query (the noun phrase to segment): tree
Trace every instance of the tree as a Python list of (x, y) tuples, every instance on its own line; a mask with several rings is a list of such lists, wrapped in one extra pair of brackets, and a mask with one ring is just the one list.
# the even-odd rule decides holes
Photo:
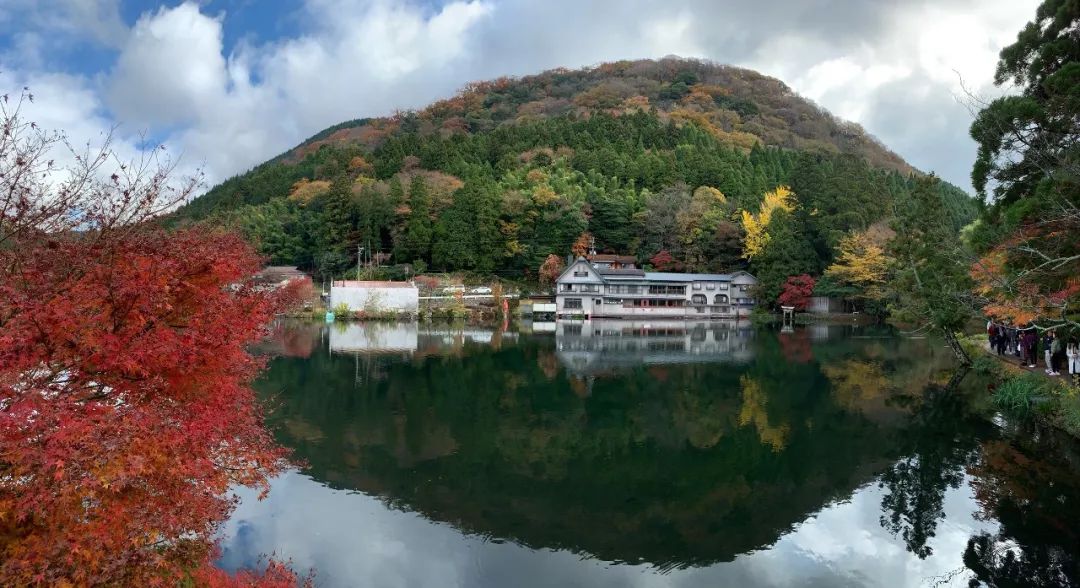
[(744, 251), (745, 256), (750, 259), (762, 253), (770, 240), (768, 229), (774, 214), (779, 210), (791, 212), (795, 209), (794, 195), (787, 186), (779, 186), (774, 190), (766, 193), (756, 215), (744, 210), (742, 214), (742, 224), (745, 232)]
[(1002, 50), (995, 75), (995, 84), (1015, 83), (1020, 92), (993, 100), (980, 111), (970, 130), (980, 149), (972, 172), (973, 183), (981, 195), (995, 198), (971, 232), (972, 242), (982, 257), (970, 267), (986, 315), (1018, 323), (1034, 322), (1041, 327), (1077, 326), (1075, 310), (1080, 301), (1080, 246), (1074, 237), (1080, 225), (1080, 45), (1076, 41), (1076, 30), (1080, 22), (1080, 7), (1074, 1), (1046, 0), (1038, 7), (1035, 19), (1020, 32), (1016, 42)]
[[(199, 227), (169, 233), (155, 227), (152, 219), (189, 195), (197, 182), (170, 183), (167, 165), (152, 154), (122, 165), (107, 148), (79, 154), (72, 169), (57, 169), (49, 155), (63, 135), (44, 133), (19, 116), (21, 103), (11, 110), (0, 102), (0, 194), (0, 340), (0, 583), (7, 585), (139, 585), (229, 582), (225, 574), (214, 569), (215, 534), (235, 504), (226, 494), (234, 484), (262, 486), (285, 465), (284, 454), (263, 425), (261, 411), (249, 383), (260, 364), (246, 352), (278, 307), (276, 297), (249, 286), (247, 280), (261, 264), (258, 255), (237, 236)], [(261, 579), (279, 585), (295, 583), (296, 577), (276, 563), (263, 576), (236, 578), (236, 582)]]
[(806, 274), (789, 277), (783, 286), (782, 291), (777, 301), (781, 306), (792, 306), (798, 311), (802, 311), (806, 309), (814, 290), (815, 282), (814, 278)]
[(641, 226), (644, 239), (645, 252), (649, 254), (663, 250), (668, 250), (677, 256), (682, 253), (678, 219), (681, 212), (689, 205), (691, 194), (686, 184), (680, 182), (665, 188), (657, 193), (649, 194), (645, 200), (645, 208), (636, 217)]
[(942, 333), (950, 347), (963, 364), (970, 364), (970, 359), (958, 342), (955, 335), (973, 315), (971, 296), (973, 284), (967, 272), (967, 256), (944, 211), (941, 194), (936, 185), (938, 179), (932, 175), (917, 180), (916, 188), (909, 199), (896, 206), (894, 227), (897, 235), (890, 243), (890, 253), (895, 260), (892, 270), (890, 282), (897, 296), (890, 309), (898, 319), (914, 323), (921, 328), (937, 330)]
[(667, 250), (662, 250), (650, 258), (650, 263), (659, 271), (681, 271), (683, 267), (682, 263), (674, 258)]
[(1080, 48), (1075, 34), (1080, 22), (1080, 5), (1071, 0), (1044, 0), (1037, 10), (1035, 20), (1026, 25), (1015, 42), (1001, 51), (993, 82), (1000, 86), (1012, 81), (1020, 90), (1019, 95), (1008, 95), (995, 99), (979, 112), (971, 127), (971, 134), (979, 146), (972, 174), (973, 185), (984, 198), (989, 189), (996, 198), (1005, 202), (1032, 196), (1040, 185), (1047, 183), (1069, 185), (1074, 196), (1080, 174), (1080, 155), (1076, 144), (1080, 134)]
[(548, 285), (553, 285), (557, 279), (562, 273), (564, 269), (564, 264), (561, 257), (555, 254), (549, 254), (539, 269), (539, 279), (541, 284)]
[(397, 257), (399, 262), (404, 261), (426, 260), (430, 258), (433, 233), (430, 212), (430, 197), (423, 176), (418, 174), (412, 178), (409, 189), (409, 212)]
[(771, 302), (777, 300), (785, 282), (789, 276), (805, 274), (813, 275), (821, 271), (816, 253), (806, 238), (805, 231), (799, 222), (797, 217), (786, 210), (781, 209), (772, 213), (770, 222), (766, 229), (771, 237), (764, 248), (751, 262), (751, 268), (758, 280), (757, 295), (758, 300)]
[(571, 248), (571, 250), (575, 257), (585, 256), (590, 250), (592, 243), (592, 235), (586, 232), (578, 236)]
[(835, 262), (826, 269), (826, 275), (843, 285), (853, 286), (856, 290), (855, 298), (867, 301), (878, 301), (884, 299), (887, 273), (890, 261), (881, 247), (866, 231), (850, 233), (842, 238), (838, 246), (839, 253)]

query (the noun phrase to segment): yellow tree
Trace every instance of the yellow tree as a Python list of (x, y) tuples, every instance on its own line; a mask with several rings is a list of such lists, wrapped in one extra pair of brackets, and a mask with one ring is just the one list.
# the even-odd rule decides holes
[(744, 210), (742, 214), (742, 223), (746, 236), (744, 240), (744, 249), (746, 258), (750, 259), (763, 251), (769, 240), (767, 229), (774, 213), (780, 209), (790, 212), (794, 210), (795, 206), (794, 193), (786, 186), (779, 186), (774, 190), (766, 193), (758, 211), (756, 215)]
[(851, 233), (842, 238), (838, 246), (838, 254), (835, 262), (826, 269), (827, 276), (842, 284), (854, 287), (859, 293), (854, 297), (874, 301), (881, 300), (885, 295), (884, 285), (890, 260), (882, 247), (868, 231)]

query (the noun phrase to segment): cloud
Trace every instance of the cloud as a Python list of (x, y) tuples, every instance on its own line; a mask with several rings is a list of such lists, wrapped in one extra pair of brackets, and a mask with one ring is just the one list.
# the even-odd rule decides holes
[(267, 500), (257, 501), (255, 491), (240, 488), (241, 504), (222, 529), (223, 566), (229, 569), (255, 566), (260, 555), (274, 552), (277, 557), (290, 560), (296, 570), (317, 569), (320, 586), (350, 586), (360, 577), (372, 586), (628, 586), (636, 588), (710, 586), (922, 586), (965, 568), (962, 559), (968, 538), (981, 531), (994, 532), (998, 523), (978, 520), (969, 479), (959, 488), (946, 490), (942, 518), (929, 544), (934, 553), (922, 560), (908, 552), (902, 539), (884, 530), (879, 522), (883, 491), (874, 483), (855, 490), (849, 499), (829, 504), (766, 547), (737, 556), (733, 561), (682, 569), (662, 570), (652, 566), (604, 562), (568, 550), (536, 549), (474, 535), (466, 535), (449, 524), (433, 522), (418, 514), (392, 509), (379, 500), (359, 492), (332, 489), (307, 476), (292, 471), (275, 480)]
[(132, 124), (166, 125), (199, 122), (208, 112), (220, 107), (228, 89), (229, 81), (225, 58), (222, 54), (222, 31), (219, 19), (203, 15), (196, 4), (184, 3), (172, 9), (161, 8), (156, 13), (145, 15), (139, 19), (123, 47), (111, 76), (108, 92), (109, 103), (120, 118)]
[[(117, 15), (115, 0), (48, 0), (56, 15), (35, 10), (37, 26), (20, 41), (26, 53), (50, 51), (44, 30), (66, 31), (82, 17), (91, 25), (78, 34), (116, 49), (115, 63), (104, 72), (84, 72), (81, 86), (94, 92), (127, 134), (146, 129), (192, 161), (205, 163), (210, 181), (225, 179), (283, 151), (325, 127), (348, 119), (389, 114), (398, 109), (421, 107), (475, 80), (535, 73), (551, 67), (578, 67), (606, 61), (678, 54), (757, 69), (785, 81), (798, 92), (843, 117), (854, 120), (921, 169), (936, 171), (965, 188), (975, 147), (966, 135), (971, 115), (956, 99), (963, 96), (960, 80), (977, 93), (992, 93), (991, 79), (997, 53), (1033, 14), (1038, 0), (912, 0), (882, 4), (855, 0), (752, 0), (656, 2), (641, 0), (548, 1), (506, 0), (458, 0), (436, 4), (382, 0), (306, 0), (298, 13), (288, 15), (299, 33), (258, 43), (243, 40), (227, 48), (222, 33), (230, 18), (229, 10), (210, 15), (195, 1), (144, 13), (128, 31)], [(11, 15), (0, 9), (0, 33), (11, 27)]]

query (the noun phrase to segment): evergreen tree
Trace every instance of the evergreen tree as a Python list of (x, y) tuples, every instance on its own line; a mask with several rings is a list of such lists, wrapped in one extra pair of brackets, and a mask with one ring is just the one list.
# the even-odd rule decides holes
[(413, 177), (409, 189), (409, 212), (407, 221), (402, 235), (400, 248), (395, 253), (399, 262), (430, 259), (433, 232), (430, 211), (430, 196), (423, 176), (418, 174)]
[(958, 342), (955, 335), (973, 315), (970, 303), (972, 282), (968, 273), (969, 259), (950, 224), (935, 177), (931, 175), (918, 180), (911, 196), (896, 205), (895, 237), (890, 243), (890, 254), (895, 260), (890, 285), (897, 295), (890, 309), (899, 318), (941, 332), (958, 358), (966, 364), (971, 361)]

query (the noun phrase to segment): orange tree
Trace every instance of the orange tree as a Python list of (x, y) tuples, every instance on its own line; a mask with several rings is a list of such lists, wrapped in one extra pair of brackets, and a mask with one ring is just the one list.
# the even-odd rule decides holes
[(71, 152), (72, 166), (61, 169), (49, 158), (65, 142), (62, 135), (45, 133), (19, 115), (31, 94), (0, 106), (0, 585), (57, 585), (294, 584), (297, 578), (278, 562), (262, 572), (228, 576), (213, 567), (215, 533), (234, 505), (228, 489), (237, 484), (267, 487), (267, 479), (286, 465), (283, 450), (272, 442), (249, 384), (260, 364), (246, 352), (282, 300), (246, 284), (261, 262), (250, 247), (233, 235), (201, 229), (167, 232), (153, 225), (152, 219), (192, 193), (196, 180), (176, 185), (169, 180), (170, 166), (153, 154), (122, 165), (106, 146), (99, 151)]

